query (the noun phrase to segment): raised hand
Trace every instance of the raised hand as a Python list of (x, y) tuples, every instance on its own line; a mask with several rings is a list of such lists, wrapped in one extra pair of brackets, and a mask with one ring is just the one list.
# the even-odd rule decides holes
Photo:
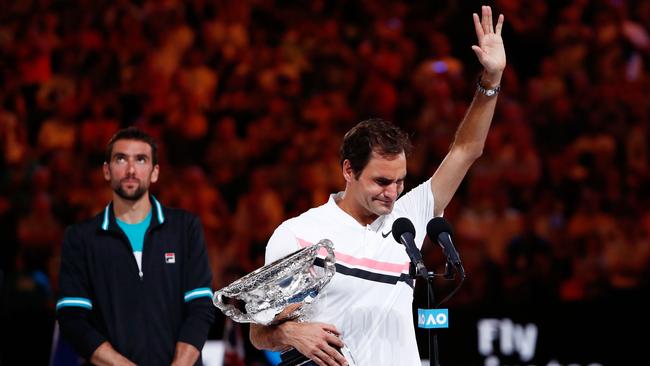
[(480, 21), (478, 15), (474, 12), (473, 19), (476, 33), (478, 40), (478, 45), (473, 45), (472, 49), (478, 57), (479, 61), (483, 66), (487, 75), (493, 78), (500, 78), (506, 64), (506, 58), (503, 40), (501, 34), (504, 18), (503, 14), (500, 14), (496, 26), (494, 26), (493, 22), (491, 6), (482, 6), (482, 15)]

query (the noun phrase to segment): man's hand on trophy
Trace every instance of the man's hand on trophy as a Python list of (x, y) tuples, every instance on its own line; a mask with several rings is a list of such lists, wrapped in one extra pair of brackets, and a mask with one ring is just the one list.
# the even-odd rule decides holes
[(314, 322), (313, 323), (287, 322), (281, 325), (282, 332), (287, 342), (301, 353), (321, 366), (344, 366), (348, 364), (344, 356), (337, 350), (345, 346), (339, 337), (340, 334), (334, 325)]

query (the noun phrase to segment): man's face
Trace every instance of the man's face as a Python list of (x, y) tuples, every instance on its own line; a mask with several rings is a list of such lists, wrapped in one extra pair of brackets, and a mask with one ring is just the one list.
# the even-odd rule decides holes
[(403, 191), (404, 187), (404, 181), (407, 171), (406, 158), (404, 153), (392, 156), (382, 156), (373, 152), (368, 163), (357, 179), (349, 166), (349, 162), (344, 162), (344, 175), (348, 185), (346, 194), (351, 194), (354, 200), (360, 209), (359, 211), (365, 215), (374, 217), (390, 213), (392, 210), (395, 202)]
[(158, 178), (159, 169), (158, 165), (153, 166), (151, 146), (146, 142), (134, 140), (119, 140), (114, 143), (110, 161), (104, 164), (103, 171), (105, 179), (109, 181), (114, 192), (122, 199), (132, 201), (136, 201), (149, 192), (148, 191), (150, 184), (156, 182)]

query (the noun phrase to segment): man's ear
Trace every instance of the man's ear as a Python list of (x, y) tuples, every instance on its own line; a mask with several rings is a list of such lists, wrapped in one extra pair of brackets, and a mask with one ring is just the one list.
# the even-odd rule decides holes
[(108, 163), (106, 162), (104, 162), (102, 168), (104, 178), (106, 181), (110, 181), (111, 178), (110, 173), (110, 168)]
[(350, 182), (355, 179), (355, 175), (350, 162), (347, 158), (343, 162), (342, 167), (342, 171), (344, 178), (346, 182)]
[(157, 182), (159, 175), (159, 166), (157, 163), (153, 168), (151, 176), (151, 183), (153, 183)]

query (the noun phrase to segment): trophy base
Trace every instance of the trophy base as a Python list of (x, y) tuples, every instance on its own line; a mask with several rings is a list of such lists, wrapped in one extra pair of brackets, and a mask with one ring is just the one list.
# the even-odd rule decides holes
[[(294, 348), (292, 348), (280, 354), (281, 361), (277, 366), (316, 366), (316, 363), (299, 352)], [(348, 362), (348, 366), (356, 366), (356, 365), (348, 349), (345, 345), (342, 350), (335, 346), (336, 350), (345, 357)]]

